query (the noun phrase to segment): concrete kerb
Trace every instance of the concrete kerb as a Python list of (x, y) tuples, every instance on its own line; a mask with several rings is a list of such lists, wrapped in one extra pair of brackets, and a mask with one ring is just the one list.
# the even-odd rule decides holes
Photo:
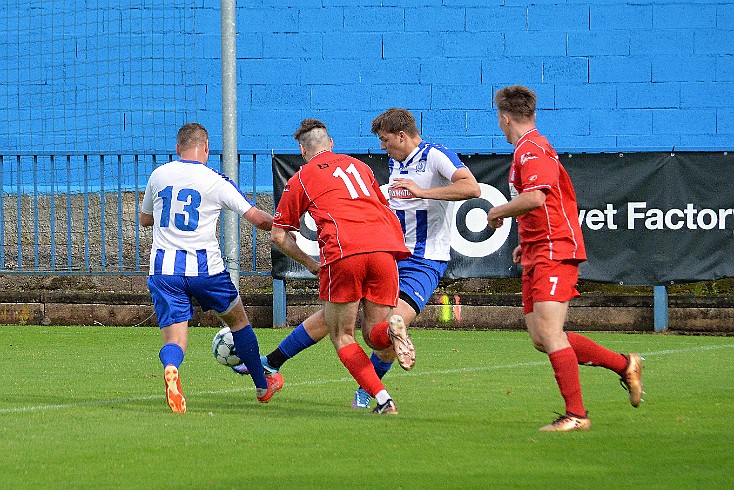
[[(0, 324), (13, 325), (66, 325), (153, 326), (157, 325), (149, 295), (142, 285), (144, 281), (136, 280), (137, 286), (126, 291), (54, 290), (32, 289), (0, 292)], [(441, 328), (483, 330), (524, 330), (524, 325), (520, 296), (516, 294), (491, 294), (477, 293), (445, 294), (434, 294), (424, 311), (413, 324), (414, 328)], [(585, 331), (653, 332), (653, 296), (627, 296), (589, 295), (573, 300), (566, 325), (569, 330)], [(734, 335), (734, 298), (670, 297), (670, 333)], [(251, 292), (253, 288), (244, 287), (242, 291), (243, 302), (254, 328), (273, 328), (273, 297), (269, 292)], [(314, 291), (288, 293), (287, 325), (296, 326), (321, 306)], [(204, 313), (197, 307), (190, 325), (212, 327), (221, 325), (218, 318), (210, 312)]]

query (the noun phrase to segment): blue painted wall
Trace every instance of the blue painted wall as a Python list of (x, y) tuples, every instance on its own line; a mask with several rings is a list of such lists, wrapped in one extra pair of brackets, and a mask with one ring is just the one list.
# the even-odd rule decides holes
[[(534, 88), (539, 96), (538, 124), (560, 151), (734, 150), (734, 0), (565, 0), (300, 0), (254, 0), (237, 2), (237, 28), (239, 148), (256, 153), (296, 149), (291, 136), (302, 117), (321, 117), (330, 127), (339, 151), (378, 151), (378, 141), (370, 132), (371, 119), (390, 106), (406, 106), (417, 116), (423, 136), (459, 151), (511, 152), (498, 129), (491, 96), (500, 87), (518, 82)], [(15, 0), (0, 13), (0, 30), (5, 38), (0, 51), (0, 151), (171, 151), (176, 130), (184, 121), (199, 120), (210, 128), (214, 148), (221, 146), (220, 0), (68, 1), (23, 2)]]

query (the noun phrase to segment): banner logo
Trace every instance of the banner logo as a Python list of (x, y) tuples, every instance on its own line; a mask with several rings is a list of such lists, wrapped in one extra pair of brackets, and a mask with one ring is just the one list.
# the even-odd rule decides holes
[(512, 219), (505, 219), (501, 228), (495, 230), (488, 226), (487, 213), (492, 207), (501, 205), (508, 202), (505, 196), (493, 186), (483, 183), (479, 183), (481, 194), (479, 198), (456, 202), (454, 206), (451, 246), (456, 252), (468, 257), (482, 257), (490, 255), (500, 249), (507, 241), (512, 225)]

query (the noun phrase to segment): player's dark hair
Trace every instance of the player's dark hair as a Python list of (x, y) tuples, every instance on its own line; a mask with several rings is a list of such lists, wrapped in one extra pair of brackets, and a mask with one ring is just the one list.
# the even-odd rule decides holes
[(192, 122), (183, 125), (179, 130), (177, 136), (177, 143), (181, 152), (199, 146), (203, 146), (208, 140), (208, 133), (204, 126), (196, 122)]
[(328, 131), (326, 125), (318, 119), (308, 118), (301, 121), (301, 125), (296, 131), (293, 136), (302, 146), (308, 150), (312, 150), (317, 146), (328, 143), (329, 139)]
[(499, 111), (519, 120), (527, 120), (532, 118), (536, 109), (537, 97), (534, 91), (522, 85), (513, 85), (498, 90), (495, 95), (495, 106)]
[(410, 136), (417, 136), (419, 133), (416, 123), (415, 117), (408, 110), (400, 108), (390, 108), (378, 116), (373, 120), (371, 130), (373, 134), (377, 135), (379, 131), (396, 134), (402, 131)]
[(312, 118), (308, 118), (301, 121), (301, 125), (295, 132), (293, 136), (296, 140), (300, 142), (302, 136), (307, 133), (315, 129), (322, 129), (326, 131), (327, 129), (325, 124), (319, 120)]

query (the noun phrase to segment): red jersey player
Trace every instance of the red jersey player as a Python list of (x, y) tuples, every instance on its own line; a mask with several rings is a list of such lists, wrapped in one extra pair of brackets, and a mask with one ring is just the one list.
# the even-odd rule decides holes
[(495, 96), (499, 126), (509, 143), (515, 146), (509, 180), (512, 199), (506, 204), (492, 208), (488, 214), (489, 225), (494, 228), (501, 227), (504, 218), (517, 217), (521, 244), (513, 251), (513, 260), (523, 266), (522, 281), (523, 310), (527, 327), (536, 349), (548, 354), (566, 409), (564, 414), (550, 424), (540, 427), (541, 431), (589, 430), (591, 425), (582, 401), (578, 364), (601, 366), (616, 372), (629, 392), (630, 402), (634, 408), (639, 405), (643, 394), (641, 377), (642, 359), (638, 354), (625, 355), (614, 353), (585, 337), (563, 329), (570, 299), (580, 295), (575, 288), (578, 279), (578, 265), (586, 259), (574, 188), (554, 149), (535, 127), (536, 94), (527, 87), (516, 85), (500, 89)]
[[(369, 359), (354, 337), (359, 306), (363, 302), (364, 320), (363, 335), (372, 348), (381, 349), (393, 346), (398, 356), (416, 356), (401, 316), (395, 314), (387, 321), (399, 296), (397, 260), (411, 255), (405, 245), (399, 220), (389, 207), (370, 168), (362, 162), (349, 156), (332, 153), (333, 143), (324, 124), (316, 119), (304, 119), (294, 136), (307, 163), (287, 182), (275, 213), (271, 238), (274, 244), (288, 256), (304, 265), (319, 278), (319, 298), (324, 301), (324, 313), (330, 336), (341, 361), (360, 385), (378, 401), (374, 413), (395, 414), (397, 409)], [(308, 211), (316, 223), (320, 263), (315, 261), (298, 247), (290, 232), (298, 230), (301, 216)]]

